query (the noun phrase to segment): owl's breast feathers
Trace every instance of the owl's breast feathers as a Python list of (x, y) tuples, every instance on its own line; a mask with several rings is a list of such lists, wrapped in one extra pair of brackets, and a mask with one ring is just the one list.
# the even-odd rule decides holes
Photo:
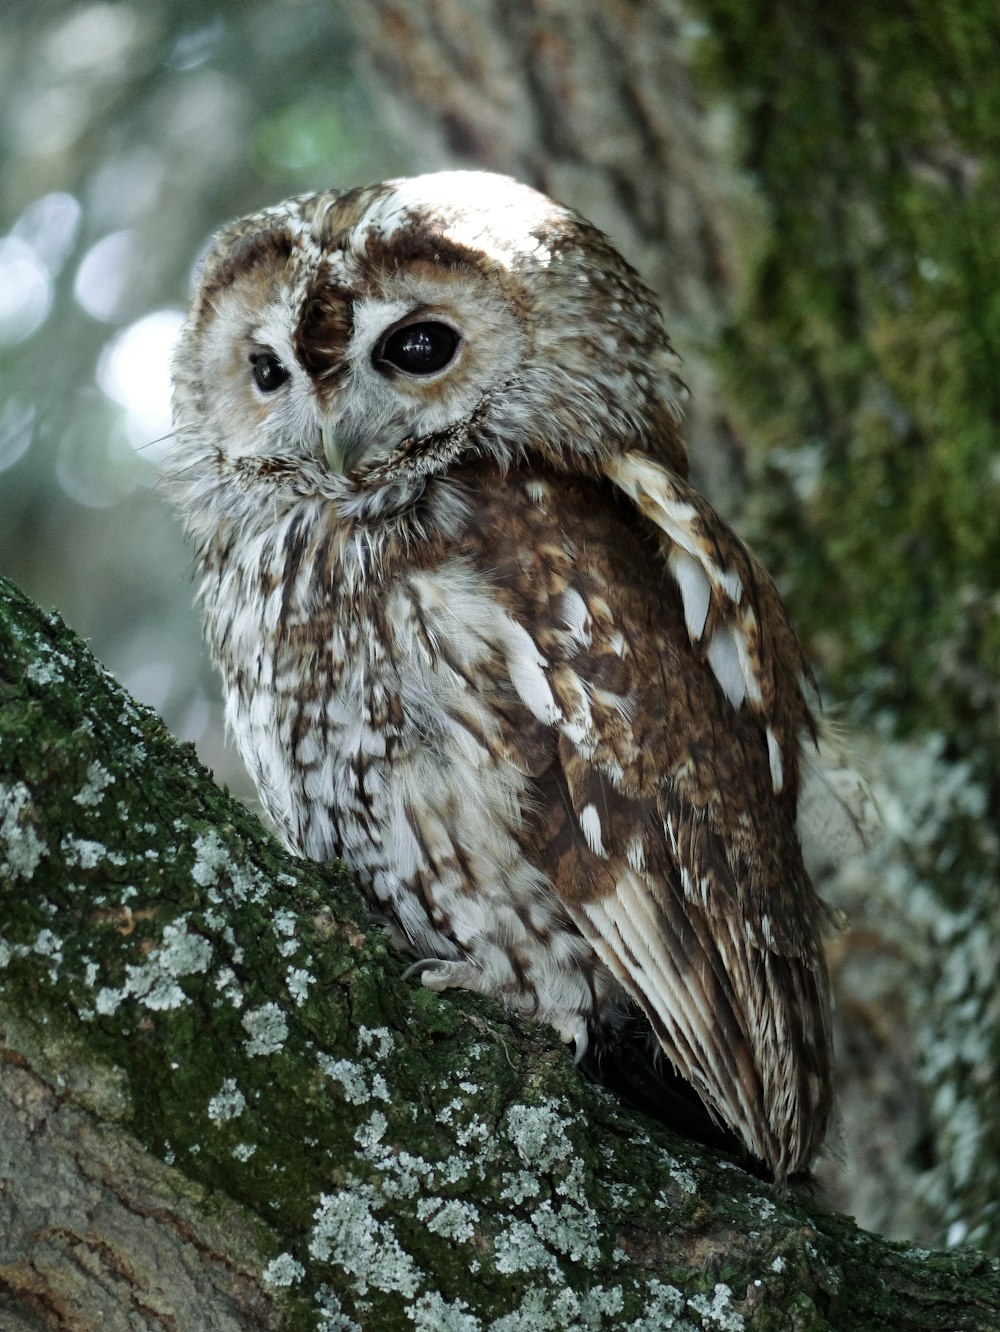
[(544, 871), (580, 931), (647, 1016), (667, 1056), (713, 1112), (779, 1177), (806, 1167), (823, 1138), (831, 1100), (827, 981), (819, 939), (823, 910), (804, 869), (796, 828), (799, 744), (813, 732), (799, 680), (808, 670), (773, 583), (738, 539), (686, 482), (642, 455), (631, 452), (611, 465), (609, 480), (459, 472), (472, 509), (457, 552), (481, 571), (512, 618), (526, 629), (537, 649), (556, 713), (530, 682), (515, 685), (516, 702), (503, 720), (499, 748), (532, 782), (535, 798), (526, 811), (522, 837), (530, 858)]
[(808, 672), (774, 585), (742, 544), (681, 477), (641, 453), (625, 453), (602, 476), (467, 463), (432, 482), (412, 521), (352, 519), (322, 497), (292, 501), (279, 520), (261, 510), (259, 542), (244, 542), (245, 561), (232, 568), (214, 548), (203, 552), (205, 606), (215, 658), (227, 679), (228, 719), (268, 808), (296, 850), (318, 859), (344, 856), (373, 900), (396, 921), (417, 954), (448, 959), (449, 983), (478, 989), (555, 1026), (582, 1050), (589, 1030), (619, 1030), (624, 995), (641, 1008), (667, 1057), (709, 1110), (779, 1180), (808, 1166), (823, 1138), (831, 1102), (828, 985), (820, 943), (823, 910), (804, 869), (795, 827), (800, 745), (813, 731), (799, 679)]

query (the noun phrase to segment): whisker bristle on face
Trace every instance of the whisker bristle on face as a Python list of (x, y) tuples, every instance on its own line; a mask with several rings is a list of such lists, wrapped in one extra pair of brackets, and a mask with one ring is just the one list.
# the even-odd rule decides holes
[(135, 446), (135, 451), (140, 453), (155, 446), (166, 442), (177, 437), (178, 430), (171, 430), (171, 431), (152, 440), (142, 445)]

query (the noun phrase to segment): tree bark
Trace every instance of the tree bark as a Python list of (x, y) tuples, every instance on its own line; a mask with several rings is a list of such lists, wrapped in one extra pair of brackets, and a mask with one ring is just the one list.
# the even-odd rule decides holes
[(1000, 98), (992, 60), (1000, 40), (996, 7), (866, 5), (844, 11), (788, 0), (762, 5), (739, 0), (427, 0), (352, 0), (351, 9), (374, 74), (382, 79), (398, 128), (428, 169), (460, 162), (512, 173), (576, 207), (607, 231), (658, 292), (692, 390), (687, 429), (695, 478), (763, 556), (778, 580), (832, 704), (852, 719), (856, 748), (888, 819), (871, 857), (825, 877), (821, 887), (851, 922), (831, 955), (836, 984), (843, 1167), (828, 1162), (823, 1177), (841, 1205), (888, 1233), (940, 1242), (966, 1238), (1000, 1252), (1000, 975), (994, 961), (1000, 929), (1000, 841), (985, 815), (1000, 804), (1000, 539), (995, 496), (1000, 320), (992, 275), (1000, 266), (995, 200), (1000, 192)]
[(0, 1311), (5, 1329), (399, 1327), (406, 1328), (662, 1327), (860, 1329), (882, 1327), (888, 1309), (900, 1329), (991, 1328), (1000, 1316), (999, 1266), (973, 1250), (933, 1256), (866, 1235), (804, 1193), (784, 1199), (725, 1159), (686, 1144), (581, 1080), (568, 1053), (552, 1036), (467, 993), (438, 997), (402, 975), (405, 962), (366, 921), (361, 901), (345, 873), (288, 857), (246, 809), (226, 795), (152, 714), (134, 703), (54, 614), (44, 615), (8, 583), (0, 582), (0, 1164)]
[(497, 0), (438, 0), (415, 6), (398, 0), (350, 0), (350, 9), (397, 131), (429, 170), (461, 162), (514, 175), (577, 209), (604, 230), (662, 298), (672, 337), (685, 358), (685, 379), (692, 390), (686, 423), (694, 474), (725, 513), (739, 509), (744, 488), (743, 441), (734, 431), (707, 352), (716, 345), (736, 294), (743, 218), (733, 196), (749, 194), (733, 167), (724, 167), (713, 141), (725, 128), (711, 117), (692, 65), (695, 22), (679, 5), (631, 0), (543, 0), (532, 3), (502, 3)]

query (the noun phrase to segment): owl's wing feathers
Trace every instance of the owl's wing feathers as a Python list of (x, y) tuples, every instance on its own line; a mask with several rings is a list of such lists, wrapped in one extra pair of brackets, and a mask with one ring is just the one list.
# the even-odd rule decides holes
[(787, 766), (795, 767), (801, 729), (815, 735), (814, 725), (798, 684), (800, 675), (813, 684), (811, 669), (790, 626), (772, 580), (710, 506), (687, 482), (642, 454), (632, 451), (615, 457), (606, 473), (662, 534), (662, 549), (669, 569), (682, 594), (686, 624), (692, 644), (700, 647), (733, 707), (749, 706), (764, 722), (774, 790), (782, 791)]
[[(500, 513), (482, 526), (494, 535), (504, 531), (511, 550), (493, 541), (491, 574), (538, 647), (559, 717), (554, 760), (532, 774), (541, 798), (532, 822), (532, 850), (580, 930), (644, 1012), (672, 1063), (721, 1122), (740, 1133), (749, 1149), (781, 1177), (806, 1165), (824, 1129), (829, 1098), (826, 981), (816, 941), (822, 909), (803, 867), (795, 829), (799, 736), (812, 725), (798, 681), (805, 665), (773, 584), (730, 530), (681, 479), (640, 454), (628, 454), (607, 470), (612, 487), (552, 485), (548, 500), (532, 502), (507, 480)], [(525, 564), (524, 549), (543, 553), (545, 568)], [(519, 737), (511, 731), (509, 752), (516, 757)]]

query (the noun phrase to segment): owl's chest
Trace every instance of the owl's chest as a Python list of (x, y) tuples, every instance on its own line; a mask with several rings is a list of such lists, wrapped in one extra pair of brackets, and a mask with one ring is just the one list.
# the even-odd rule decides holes
[[(403, 874), (418, 861), (424, 809), (431, 805), (454, 825), (454, 838), (474, 841), (476, 824), (517, 821), (524, 779), (497, 755), (512, 690), (507, 662), (512, 634), (518, 632), (484, 576), (457, 558), (383, 578), (360, 578), (347, 548), (336, 562), (320, 543), (277, 579), (244, 577), (237, 610), (226, 615), (206, 604), (215, 656), (223, 672), (227, 699), (227, 720), (264, 803), (291, 846), (312, 859), (346, 858), (366, 881), (374, 881), (387, 864)], [(258, 569), (269, 569), (267, 552), (258, 553)]]

